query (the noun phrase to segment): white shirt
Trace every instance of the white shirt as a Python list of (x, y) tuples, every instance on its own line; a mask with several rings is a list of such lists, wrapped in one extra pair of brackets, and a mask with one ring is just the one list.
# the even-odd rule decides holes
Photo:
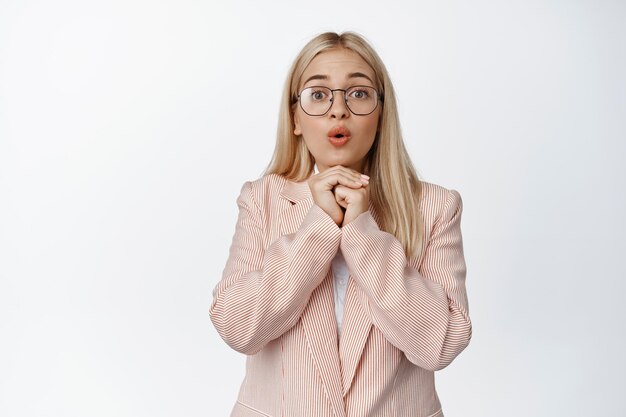
[[(344, 313), (345, 298), (348, 284), (349, 272), (346, 262), (340, 250), (339, 250), (332, 261), (331, 265), (334, 277), (334, 297), (335, 311), (338, 333), (340, 336)], [(317, 165), (315, 165), (315, 173), (318, 173)]]
[(344, 311), (345, 299), (348, 281), (349, 273), (347, 265), (340, 249), (331, 263), (334, 277), (334, 297), (335, 311), (338, 333), (340, 336), (342, 326)]

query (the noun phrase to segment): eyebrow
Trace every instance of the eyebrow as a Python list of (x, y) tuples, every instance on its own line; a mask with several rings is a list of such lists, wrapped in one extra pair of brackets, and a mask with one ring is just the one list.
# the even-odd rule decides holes
[(374, 82), (370, 77), (363, 73), (359, 72), (354, 72), (356, 73), (350, 73), (348, 76), (348, 78), (365, 78), (371, 82), (373, 85), (374, 83)]
[(314, 75), (310, 77), (303, 83), (306, 84), (311, 81), (316, 80), (328, 80), (329, 77), (325, 75)]
[[(368, 80), (373, 84), (374, 84), (373, 80), (368, 76), (366, 74), (359, 72), (355, 72), (353, 73), (349, 73), (348, 76), (349, 79), (356, 78), (364, 78)], [(327, 80), (330, 78), (326, 75), (317, 74), (308, 78), (304, 83), (305, 84), (306, 84), (311, 81), (316, 80)]]

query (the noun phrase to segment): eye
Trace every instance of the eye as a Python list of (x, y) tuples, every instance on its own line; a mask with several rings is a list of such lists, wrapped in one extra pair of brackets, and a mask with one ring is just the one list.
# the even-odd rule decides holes
[(366, 100), (370, 98), (371, 94), (368, 88), (358, 87), (355, 88), (350, 90), (349, 95), (349, 97), (354, 99), (361, 100)]
[(319, 88), (313, 87), (309, 89), (309, 91), (308, 95), (312, 101), (322, 101), (326, 100), (328, 96), (328, 92), (323, 88)]

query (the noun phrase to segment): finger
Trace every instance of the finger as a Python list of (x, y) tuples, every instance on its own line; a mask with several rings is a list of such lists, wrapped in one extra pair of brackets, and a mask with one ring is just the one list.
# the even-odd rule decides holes
[(352, 169), (342, 166), (338, 165), (330, 168), (319, 175), (326, 176), (331, 176), (339, 174), (354, 178), (355, 180), (359, 180), (363, 178), (362, 174)]
[(346, 193), (347, 187), (339, 186), (335, 188), (334, 194), (336, 202), (343, 208), (345, 209), (347, 208), (349, 204), (347, 200), (346, 199), (347, 195)]
[(342, 185), (351, 188), (359, 188), (367, 184), (362, 180), (362, 179), (353, 175), (347, 174), (343, 172), (338, 172), (321, 179), (327, 186), (334, 187), (338, 185)]
[(341, 205), (343, 201), (348, 205), (356, 203), (359, 204), (363, 202), (369, 200), (369, 194), (366, 186), (358, 189), (354, 189), (339, 185), (335, 188), (334, 193), (337, 203)]
[(364, 180), (368, 181), (370, 177), (355, 170), (350, 168), (339, 165), (330, 168), (324, 172), (329, 174), (337, 172), (341, 172), (352, 176), (358, 180)]
[(332, 175), (314, 179), (310, 184), (312, 185), (312, 189), (319, 192), (329, 192), (333, 190), (337, 185), (343, 185), (347, 187), (354, 188), (359, 188), (364, 185), (362, 182), (353, 178), (340, 173), (337, 173)]
[(326, 170), (317, 174), (318, 178), (327, 178), (332, 177), (338, 175), (343, 175), (347, 176), (352, 177), (356, 180), (360, 179), (360, 174), (348, 168), (341, 166), (335, 166), (329, 168)]
[(337, 185), (334, 190), (334, 193), (336, 197), (344, 199), (349, 199), (350, 196), (357, 192), (358, 191), (350, 187), (343, 185)]
[(334, 196), (338, 203), (341, 201), (346, 202), (344, 203), (349, 204), (353, 198), (357, 196), (358, 191), (349, 187), (341, 185), (338, 185), (334, 190)]

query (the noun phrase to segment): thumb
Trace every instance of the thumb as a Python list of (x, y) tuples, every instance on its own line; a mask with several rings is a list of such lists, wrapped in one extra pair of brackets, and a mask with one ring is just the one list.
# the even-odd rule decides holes
[(348, 191), (346, 187), (342, 186), (336, 186), (334, 190), (334, 195), (337, 202), (341, 207), (346, 208), (347, 208), (348, 204), (347, 198), (348, 198)]

